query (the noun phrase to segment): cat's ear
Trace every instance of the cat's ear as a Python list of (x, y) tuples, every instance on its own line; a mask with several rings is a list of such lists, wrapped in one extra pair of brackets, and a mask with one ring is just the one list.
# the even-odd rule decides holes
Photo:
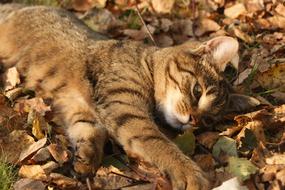
[(227, 112), (239, 112), (246, 111), (259, 105), (260, 105), (260, 101), (255, 98), (249, 96), (238, 94), (233, 94), (235, 93), (231, 94), (230, 94), (228, 107), (226, 108)]
[(221, 37), (216, 37), (204, 43), (204, 49), (205, 53), (209, 54), (213, 62), (214, 65), (215, 63), (218, 69), (222, 72), (225, 70), (227, 64), (230, 63), (236, 68), (238, 67), (239, 57), (238, 58), (238, 53), (239, 45), (237, 40), (231, 37), (223, 36), (219, 36)]

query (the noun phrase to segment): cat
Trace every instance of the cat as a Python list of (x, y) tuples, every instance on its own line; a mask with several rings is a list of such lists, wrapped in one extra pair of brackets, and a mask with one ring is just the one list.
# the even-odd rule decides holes
[(39, 6), (26, 7), (17, 4), (0, 5), (0, 50), (1, 66), (4, 70), (15, 66), (23, 79), (25, 87), (34, 90), (36, 94), (51, 102), (52, 109), (56, 116), (56, 122), (65, 127), (68, 136), (74, 148), (74, 170), (82, 175), (94, 173), (99, 166), (102, 159), (105, 140), (109, 136), (117, 141), (128, 154), (137, 156), (158, 167), (160, 171), (168, 176), (175, 190), (184, 190), (209, 189), (210, 185), (204, 172), (172, 142), (161, 132), (154, 119), (157, 112), (162, 114), (162, 118), (174, 128), (184, 130), (189, 127), (197, 125), (205, 116), (218, 117), (227, 109), (240, 110), (257, 105), (257, 101), (253, 98), (233, 93), (223, 76), (223, 72), (227, 64), (237, 58), (239, 45), (237, 41), (233, 38), (225, 36), (216, 37), (205, 42), (188, 42), (172, 47), (160, 48), (129, 40), (120, 41), (108, 39), (90, 29), (82, 22), (70, 13), (62, 9)]

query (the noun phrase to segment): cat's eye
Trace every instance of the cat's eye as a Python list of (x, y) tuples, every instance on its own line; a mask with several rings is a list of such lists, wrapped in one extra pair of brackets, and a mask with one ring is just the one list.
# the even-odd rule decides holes
[(193, 93), (196, 99), (199, 100), (202, 94), (202, 87), (197, 83), (196, 83), (193, 90)]

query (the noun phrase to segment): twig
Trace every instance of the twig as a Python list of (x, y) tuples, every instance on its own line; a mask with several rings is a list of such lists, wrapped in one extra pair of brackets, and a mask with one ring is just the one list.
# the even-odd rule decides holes
[(90, 185), (90, 180), (87, 176), (86, 181), (86, 182), (88, 190), (92, 190), (91, 183)]
[(157, 44), (154, 39), (150, 31), (142, 17), (142, 16), (137, 5), (137, 1), (135, 5), (136, 11), (141, 21), (145, 27), (150, 38), (154, 45), (157, 46)]

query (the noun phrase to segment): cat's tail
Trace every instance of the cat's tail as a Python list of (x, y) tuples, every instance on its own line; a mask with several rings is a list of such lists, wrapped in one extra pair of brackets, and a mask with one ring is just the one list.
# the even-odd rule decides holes
[(6, 20), (7, 17), (14, 12), (24, 7), (24, 5), (18, 4), (1, 4), (0, 2), (0, 23), (1, 23), (5, 20)]

